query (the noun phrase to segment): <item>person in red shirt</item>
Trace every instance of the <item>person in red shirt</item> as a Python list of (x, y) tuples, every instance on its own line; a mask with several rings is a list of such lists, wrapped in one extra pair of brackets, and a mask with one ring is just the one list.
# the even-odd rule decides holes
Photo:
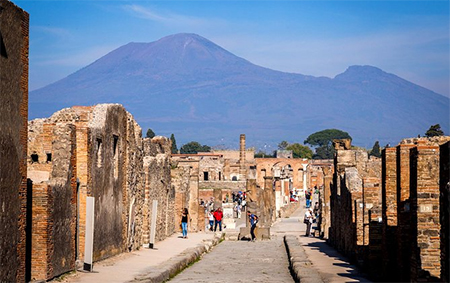
[(219, 225), (219, 231), (222, 231), (222, 222), (223, 214), (221, 208), (219, 207), (214, 213), (215, 224), (214, 231), (215, 233), (217, 229), (217, 225)]

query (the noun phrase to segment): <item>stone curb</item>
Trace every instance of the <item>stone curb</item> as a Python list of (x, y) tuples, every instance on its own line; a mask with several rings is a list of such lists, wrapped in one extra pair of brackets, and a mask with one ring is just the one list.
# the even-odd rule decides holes
[(295, 282), (309, 283), (324, 282), (317, 270), (313, 267), (306, 254), (303, 248), (299, 242), (296, 236), (288, 235), (284, 235), (284, 242), (289, 260), (291, 273), (294, 278)]
[(180, 254), (158, 265), (159, 266), (152, 267), (147, 270), (142, 274), (135, 277), (135, 279), (129, 282), (138, 283), (157, 283), (164, 282), (168, 280), (183, 270), (191, 264), (198, 260), (204, 253), (208, 252), (224, 238), (225, 234), (221, 233), (222, 234), (216, 234), (212, 240), (206, 240), (201, 244), (197, 245), (197, 247), (187, 249)]

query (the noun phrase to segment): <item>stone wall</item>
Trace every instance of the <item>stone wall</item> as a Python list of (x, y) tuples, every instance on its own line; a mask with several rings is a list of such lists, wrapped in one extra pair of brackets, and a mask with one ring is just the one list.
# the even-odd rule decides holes
[[(157, 199), (158, 203), (157, 218), (155, 240), (159, 241), (173, 234), (175, 226), (175, 215), (181, 214), (181, 211), (175, 211), (175, 193), (176, 189), (171, 185), (171, 167), (170, 163), (171, 143), (168, 138), (159, 136), (151, 139), (144, 139), (143, 143), (144, 147), (144, 162), (146, 201), (148, 208), (147, 214), (144, 217), (146, 223), (146, 227), (151, 227), (152, 211), (152, 201)], [(143, 233), (148, 236), (151, 232), (148, 230)]]
[(7, 0), (0, 0), (0, 70), (1, 74), (0, 87), (0, 174), (1, 183), (0, 194), (1, 209), (0, 214), (0, 277), (2, 281), (11, 282), (29, 280), (29, 274), (30, 266), (28, 261), (26, 265), (26, 254), (29, 248), (28, 243), (29, 231), (27, 231), (27, 165), (26, 161), (27, 143), (28, 95), (28, 67), (29, 33), (29, 15), (24, 11)]
[[(139, 249), (144, 242), (145, 225), (144, 216), (148, 216), (149, 209), (145, 205), (151, 203), (147, 198), (157, 198), (163, 190), (166, 197), (160, 207), (165, 214), (163, 221), (166, 229), (158, 235), (162, 238), (173, 233), (173, 204), (174, 194), (170, 188), (170, 146), (163, 144), (156, 138), (154, 144), (144, 147), (141, 136), (141, 129), (132, 116), (120, 104), (103, 104), (91, 107), (76, 107), (64, 109), (57, 112), (47, 119), (39, 119), (29, 122), (28, 176), (32, 180), (36, 196), (33, 200), (33, 216), (40, 220), (34, 223), (33, 242), (33, 279), (47, 280), (75, 268), (75, 260), (82, 261), (84, 256), (86, 205), (86, 196), (95, 196), (94, 262), (122, 252)], [(144, 148), (146, 153), (147, 167), (156, 185), (145, 191)], [(38, 253), (36, 249), (45, 249), (47, 253)], [(165, 157), (158, 156), (162, 153)]]
[(350, 149), (351, 147), (348, 140), (340, 141), (334, 141), (336, 149), (334, 165), (335, 171), (333, 177), (333, 182), (331, 187), (330, 202), (330, 214), (331, 225), (329, 239), (330, 243), (345, 254), (362, 265), (368, 268), (374, 264), (373, 255), (381, 251), (369, 248), (370, 241), (377, 241), (377, 237), (381, 238), (381, 233), (378, 235), (370, 232), (370, 226), (379, 225), (371, 222), (381, 222), (381, 160), (378, 158), (369, 158), (366, 151), (358, 149)]

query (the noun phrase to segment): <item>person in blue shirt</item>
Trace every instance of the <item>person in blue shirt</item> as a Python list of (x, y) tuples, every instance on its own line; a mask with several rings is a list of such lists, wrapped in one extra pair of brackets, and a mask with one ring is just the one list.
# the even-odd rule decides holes
[(254, 231), (256, 227), (256, 225), (258, 221), (258, 216), (257, 216), (253, 214), (249, 211), (247, 211), (247, 216), (248, 214), (249, 221), (251, 225), (250, 234), (251, 232), (252, 241), (255, 241), (256, 239), (256, 235), (255, 237)]

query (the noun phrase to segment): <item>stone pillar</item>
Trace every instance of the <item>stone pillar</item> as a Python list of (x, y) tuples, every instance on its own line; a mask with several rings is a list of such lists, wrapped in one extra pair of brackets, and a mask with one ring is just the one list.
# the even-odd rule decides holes
[(450, 211), (450, 141), (440, 146), (440, 193), (441, 199), (440, 197), (441, 233), (441, 278), (442, 282), (449, 282), (450, 280)]
[(198, 231), (199, 219), (198, 214), (199, 196), (198, 198), (199, 192), (199, 172), (198, 163), (196, 163), (196, 167), (191, 169), (190, 175), (189, 188), (189, 210), (190, 216), (192, 220), (190, 223), (189, 231), (196, 232)]
[(323, 238), (327, 239), (329, 238), (330, 220), (330, 199), (331, 193), (332, 175), (332, 171), (329, 167), (325, 166), (324, 168), (323, 166), (324, 177), (323, 198), (322, 209), (322, 213), (321, 217), (322, 217), (321, 223), (322, 225), (321, 229)]
[(214, 203), (214, 208), (215, 210), (220, 207), (221, 209), (222, 207), (222, 202), (223, 198), (222, 193), (222, 189), (215, 189), (214, 187), (213, 191)]
[(440, 267), (441, 263), (440, 256), (440, 231), (439, 206), (439, 146), (427, 146), (420, 143), (416, 147), (410, 151), (410, 181), (411, 219), (412, 252), (411, 261), (411, 280), (415, 282), (423, 278), (430, 278), (436, 282), (440, 276)]
[(397, 253), (398, 273), (401, 281), (410, 281), (410, 268), (411, 246), (411, 240), (412, 242), (410, 227), (410, 202), (409, 198), (410, 178), (410, 149), (416, 145), (410, 144), (401, 144), (396, 147), (397, 163), (397, 168), (396, 172), (397, 178), (397, 237), (398, 248)]
[(223, 180), (225, 181), (229, 181), (231, 180), (230, 175), (230, 163), (229, 159), (224, 159), (223, 176)]
[(393, 281), (398, 281), (397, 275), (397, 241), (396, 237), (397, 229), (397, 148), (387, 148), (382, 151), (382, 216), (383, 220), (382, 231), (383, 263), (383, 276), (389, 275), (389, 279)]
[(239, 171), (239, 180), (241, 181), (245, 181), (247, 176), (246, 175), (246, 152), (245, 147), (246, 149), (245, 141), (245, 134), (241, 134), (240, 137), (240, 148)]
[(307, 170), (308, 164), (302, 164), (303, 170), (303, 189), (306, 193), (307, 188), (308, 190), (308, 185), (307, 178), (308, 172)]

